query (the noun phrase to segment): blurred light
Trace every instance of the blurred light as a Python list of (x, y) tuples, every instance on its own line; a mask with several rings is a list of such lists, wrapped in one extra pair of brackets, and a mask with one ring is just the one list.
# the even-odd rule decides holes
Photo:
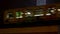
[(19, 16), (21, 17), (15, 17), (18, 18), (23, 18), (23, 16)]
[(51, 8), (54, 9), (56, 8)]
[(27, 14), (31, 14), (29, 11)]
[(28, 13), (24, 13), (27, 14), (32, 14), (30, 12), (26, 12)]
[(23, 18), (23, 16), (21, 16), (25, 13), (21, 12), (16, 12), (16, 18)]
[(18, 18), (20, 17), (15, 17)]
[(55, 10), (57, 9), (53, 8), (51, 9)]
[(60, 11), (60, 9), (56, 9), (59, 11)]
[(45, 15), (49, 16), (52, 14), (48, 13)]
[(18, 17), (21, 18), (23, 18), (23, 16)]
[(9, 15), (7, 15), (7, 18), (9, 18)]
[(56, 12), (54, 11), (56, 10), (51, 10), (52, 13)]
[(40, 14), (38, 15), (33, 15), (36, 16), (44, 16), (44, 14)]

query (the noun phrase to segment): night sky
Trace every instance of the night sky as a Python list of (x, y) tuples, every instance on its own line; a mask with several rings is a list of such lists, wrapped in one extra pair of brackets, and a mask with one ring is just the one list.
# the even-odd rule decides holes
[[(18, 8), (28, 6), (35, 6), (36, 5), (36, 1), (34, 0), (0, 0), (0, 7), (3, 8)], [(53, 3), (60, 2), (60, 0), (47, 0), (46, 3), (49, 4)]]
[(28, 6), (33, 6), (34, 5), (35, 7), (36, 2), (33, 0), (0, 0), (0, 4), (2, 4), (0, 6), (4, 8), (16, 8)]

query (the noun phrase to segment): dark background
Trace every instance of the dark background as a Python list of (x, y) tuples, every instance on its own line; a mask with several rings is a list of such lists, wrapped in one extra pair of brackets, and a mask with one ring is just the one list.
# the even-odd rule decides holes
[[(3, 8), (18, 8), (28, 6), (36, 6), (36, 1), (38, 0), (0, 0), (0, 7)], [(60, 0), (46, 0), (47, 5), (48, 4), (60, 2)]]

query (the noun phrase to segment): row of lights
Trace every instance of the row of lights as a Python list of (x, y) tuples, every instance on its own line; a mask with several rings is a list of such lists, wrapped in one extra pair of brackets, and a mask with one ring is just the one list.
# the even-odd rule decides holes
[[(37, 14), (33, 15), (31, 11), (28, 10), (28, 11), (26, 11), (26, 13), (21, 12), (21, 15), (18, 17), (19, 14), (18, 13), (16, 13), (16, 16), (17, 16), (16, 18), (23, 18), (23, 16), (22, 15), (25, 14), (27, 18), (28, 16), (31, 17), (31, 16), (44, 16), (45, 14), (43, 13), (44, 12), (43, 10), (41, 11), (38, 10), (38, 11), (35, 11)], [(48, 13), (46, 13), (47, 16), (49, 16), (55, 13), (56, 10), (55, 8), (48, 8), (48, 10), (47, 10)], [(57, 11), (60, 11), (60, 9), (57, 9)], [(38, 14), (38, 13), (43, 12), (41, 14)], [(8, 19), (9, 15), (7, 16)], [(12, 13), (9, 13), (9, 14), (12, 14)], [(37, 13), (37, 12), (39, 12)], [(51, 14), (51, 13), (53, 13)]]

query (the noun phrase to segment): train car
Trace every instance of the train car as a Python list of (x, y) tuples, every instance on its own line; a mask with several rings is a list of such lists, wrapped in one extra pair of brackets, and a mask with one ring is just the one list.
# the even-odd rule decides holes
[(11, 23), (9, 24), (18, 23), (30, 23), (40, 21), (45, 21), (54, 20), (58, 20), (60, 18), (59, 14), (60, 16), (60, 7), (59, 9), (60, 5), (59, 3), (55, 3), (57, 4), (52, 4), (41, 6), (34, 6), (22, 8), (11, 9), (5, 10), (4, 15), (4, 24), (8, 24)]

